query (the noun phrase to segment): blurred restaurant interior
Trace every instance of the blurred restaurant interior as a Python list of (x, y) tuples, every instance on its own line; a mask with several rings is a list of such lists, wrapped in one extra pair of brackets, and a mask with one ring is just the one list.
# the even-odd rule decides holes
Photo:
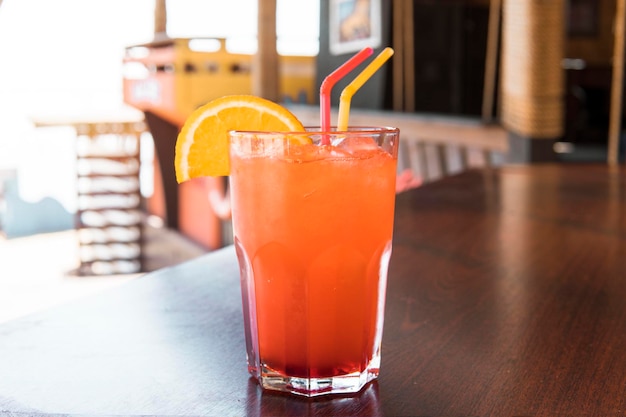
[[(60, 232), (69, 237), (71, 262), (64, 265), (66, 279), (83, 280), (139, 274), (231, 244), (227, 183), (225, 178), (204, 178), (177, 185), (173, 168), (174, 145), (179, 128), (193, 109), (213, 98), (228, 94), (256, 94), (285, 104), (306, 124), (318, 124), (319, 87), (325, 76), (365, 45), (378, 51), (387, 46), (395, 48), (394, 58), (353, 97), (351, 124), (383, 123), (400, 127), (404, 141), (399, 160), (399, 192), (468, 168), (514, 164), (592, 162), (623, 164), (626, 147), (623, 131), (624, 0), (305, 0), (169, 1), (164, 0), (94, 1), (0, 0), (0, 183), (0, 284), (19, 272), (7, 268), (11, 242)], [(150, 263), (150, 241), (191, 247), (189, 255)], [(334, 88), (331, 101), (335, 107), (349, 77)], [(168, 249), (161, 249), (161, 257), (173, 253)]]

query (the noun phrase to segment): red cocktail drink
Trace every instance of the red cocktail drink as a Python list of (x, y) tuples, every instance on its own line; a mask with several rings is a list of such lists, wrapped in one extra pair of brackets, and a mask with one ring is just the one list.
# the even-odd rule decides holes
[[(355, 128), (345, 132), (270, 133), (266, 132), (231, 132), (230, 157), (230, 179), (235, 243), (240, 266), (249, 370), (264, 387), (310, 396), (328, 393), (355, 392), (378, 376), (388, 261), (391, 255), (397, 155), (399, 131), (392, 128)], [(330, 140), (331, 145), (319, 145), (323, 137)]]

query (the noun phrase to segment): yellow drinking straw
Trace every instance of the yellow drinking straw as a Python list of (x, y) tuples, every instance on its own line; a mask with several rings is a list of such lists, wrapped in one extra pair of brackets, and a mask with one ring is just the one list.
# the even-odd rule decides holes
[(337, 131), (344, 131), (348, 129), (348, 124), (350, 105), (352, 97), (358, 90), (394, 53), (393, 48), (387, 47), (360, 73), (355, 78), (351, 83), (344, 88), (341, 94), (338, 115)]

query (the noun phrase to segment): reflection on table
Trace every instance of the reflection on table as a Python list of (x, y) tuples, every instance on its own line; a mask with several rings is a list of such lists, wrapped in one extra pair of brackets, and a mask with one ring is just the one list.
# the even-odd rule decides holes
[(602, 165), (561, 165), (512, 166), (462, 173), (397, 195), (393, 254), (390, 266), (380, 379), (358, 394), (310, 400), (262, 391), (247, 375), (237, 261), (232, 246), (171, 268), (162, 269), (103, 294), (0, 325), (0, 409), (9, 413), (115, 415), (372, 415), (376, 416), (431, 415), (615, 415), (626, 409), (626, 355), (622, 354), (626, 339), (626, 170)]

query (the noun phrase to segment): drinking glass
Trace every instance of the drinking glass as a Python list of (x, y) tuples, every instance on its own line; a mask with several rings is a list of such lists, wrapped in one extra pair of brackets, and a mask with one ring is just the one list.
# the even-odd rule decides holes
[(345, 131), (310, 129), (306, 132), (249, 132), (235, 131), (230, 133), (230, 185), (234, 239), (240, 270), (248, 369), (264, 388), (308, 396), (356, 392), (379, 375), (388, 263), (391, 255), (399, 129), (384, 127), (358, 127)]

